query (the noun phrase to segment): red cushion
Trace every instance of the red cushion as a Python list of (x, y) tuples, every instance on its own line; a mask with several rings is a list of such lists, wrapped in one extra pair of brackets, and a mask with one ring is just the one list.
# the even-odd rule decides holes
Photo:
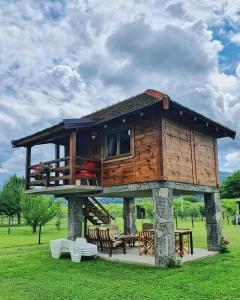
[[(90, 170), (82, 170), (78, 171), (77, 169), (76, 174), (81, 176), (84, 177), (91, 177), (95, 179), (96, 177), (96, 173)], [(88, 161), (84, 161), (81, 166), (83, 167), (90, 168), (95, 168), (97, 167), (97, 163), (96, 162)]]
[(82, 164), (83, 167), (94, 168), (98, 167), (97, 166), (97, 163), (96, 162), (88, 161), (84, 161)]
[(79, 175), (83, 177), (89, 177), (96, 178), (96, 174), (94, 172), (87, 170), (81, 170), (81, 171), (77, 173)]

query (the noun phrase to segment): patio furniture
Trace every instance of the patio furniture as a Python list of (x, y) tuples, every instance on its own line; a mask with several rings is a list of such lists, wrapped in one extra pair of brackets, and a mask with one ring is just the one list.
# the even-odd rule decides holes
[(71, 255), (72, 261), (80, 262), (82, 256), (87, 257), (94, 256), (95, 258), (98, 254), (98, 252), (97, 245), (92, 244), (87, 242), (88, 241), (84, 238), (77, 238), (75, 242), (73, 242), (72, 252)]
[(87, 185), (91, 185), (90, 184), (92, 180), (97, 187), (98, 185), (97, 175), (95, 171), (97, 167), (97, 162), (93, 161), (85, 161), (79, 166), (81, 167), (80, 169), (76, 168), (76, 175), (79, 175), (80, 177), (80, 178), (76, 180), (76, 184), (81, 185), (82, 183), (82, 179), (86, 180)]
[(193, 256), (193, 245), (192, 230), (190, 229), (178, 229), (176, 230), (175, 231), (175, 240), (176, 252), (178, 252), (181, 257), (184, 255), (184, 252), (191, 253)]
[(70, 253), (72, 261), (75, 262), (80, 262), (82, 256), (92, 256), (96, 257), (98, 253), (97, 246), (89, 243), (87, 243), (86, 239), (82, 238), (77, 238), (75, 242), (67, 239), (62, 238), (62, 239), (55, 240), (51, 240), (50, 243), (51, 255), (52, 253), (52, 258), (57, 259), (59, 259), (62, 253)]
[(130, 235), (122, 235), (121, 238), (122, 239), (130, 246), (128, 247), (135, 247), (135, 242), (138, 241), (138, 235), (134, 234)]
[(110, 236), (112, 240), (121, 239), (121, 233), (118, 225), (116, 224), (109, 224), (104, 226), (110, 227), (109, 228), (109, 230)]
[(51, 240), (50, 243), (50, 247), (52, 258), (59, 259), (61, 255), (61, 253), (69, 253), (70, 245), (72, 242), (72, 241), (62, 238), (63, 239)]
[(101, 246), (101, 250), (103, 250), (103, 248), (108, 249), (110, 250), (109, 255), (110, 258), (112, 255), (112, 251), (116, 249), (121, 248), (123, 249), (123, 253), (126, 254), (126, 250), (125, 241), (116, 237), (115, 239), (111, 233), (110, 235), (110, 228), (108, 227), (103, 227), (103, 226), (98, 228), (98, 235), (100, 242)]
[(122, 238), (120, 233), (119, 226), (115, 224), (106, 224), (108, 225), (100, 226), (92, 226), (88, 227), (88, 233), (87, 238), (88, 242), (90, 242), (96, 245), (103, 251), (103, 249), (107, 249), (111, 250), (109, 255), (111, 258), (112, 254), (112, 250), (117, 249), (122, 247), (123, 249), (123, 253), (126, 254), (126, 249), (125, 242)]
[(97, 225), (92, 225), (94, 226), (89, 226), (87, 232), (87, 237), (86, 237), (88, 242), (94, 244), (95, 246), (96, 244), (98, 248), (101, 249), (101, 242), (99, 238), (98, 232), (98, 228), (101, 226)]
[(154, 254), (154, 234), (152, 231), (146, 230), (147, 231), (142, 231), (138, 232), (139, 251), (139, 255), (140, 255), (144, 254), (153, 256)]

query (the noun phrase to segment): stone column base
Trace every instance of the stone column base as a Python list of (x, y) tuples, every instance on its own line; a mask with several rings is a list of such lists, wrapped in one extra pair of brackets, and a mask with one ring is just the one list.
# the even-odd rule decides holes
[(173, 209), (172, 205), (173, 197), (173, 190), (168, 188), (162, 188), (158, 189), (153, 189), (154, 209), (154, 221), (155, 243), (155, 265), (162, 267), (167, 267), (170, 259), (172, 257), (175, 255), (175, 238), (173, 222)]
[(83, 210), (82, 205), (84, 201), (85, 198), (84, 197), (80, 197), (82, 198), (72, 196), (67, 199), (68, 201), (68, 239), (73, 240), (74, 240), (78, 237), (82, 237), (82, 228), (83, 214)]
[(215, 193), (208, 194), (204, 194), (205, 206), (206, 222), (207, 234), (207, 238), (208, 250), (211, 251), (219, 251), (220, 249), (220, 244), (222, 236), (221, 221), (220, 199), (219, 193), (215, 192)]

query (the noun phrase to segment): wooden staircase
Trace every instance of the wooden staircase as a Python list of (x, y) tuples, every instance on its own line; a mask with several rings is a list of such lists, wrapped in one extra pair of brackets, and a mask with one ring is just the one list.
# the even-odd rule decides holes
[(88, 197), (84, 204), (84, 208), (83, 213), (85, 217), (85, 221), (86, 220), (90, 221), (93, 225), (98, 225), (107, 224), (111, 223), (111, 220), (115, 220), (115, 219), (108, 211), (96, 198), (92, 197)]

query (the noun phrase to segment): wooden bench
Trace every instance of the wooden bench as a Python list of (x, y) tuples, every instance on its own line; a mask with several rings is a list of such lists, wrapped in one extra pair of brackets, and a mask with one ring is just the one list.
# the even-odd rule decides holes
[(88, 242), (98, 245), (102, 252), (104, 248), (109, 250), (109, 255), (111, 258), (112, 254), (112, 251), (116, 249), (121, 248), (123, 249), (123, 253), (126, 254), (126, 245), (124, 240), (119, 237), (114, 237), (114, 234), (111, 234), (110, 227), (108, 226), (97, 226), (99, 227), (92, 228), (88, 228), (88, 233), (87, 238)]

